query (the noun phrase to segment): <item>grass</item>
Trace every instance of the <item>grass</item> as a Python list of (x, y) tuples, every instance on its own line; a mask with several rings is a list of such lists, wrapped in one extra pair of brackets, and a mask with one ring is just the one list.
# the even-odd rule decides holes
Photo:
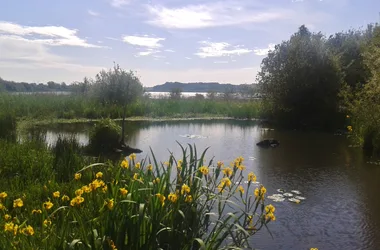
[[(198, 249), (215, 249), (246, 248), (250, 246), (250, 238), (275, 219), (273, 206), (265, 204), (265, 188), (255, 184), (256, 178), (253, 173), (246, 174), (243, 159), (239, 156), (228, 167), (220, 162), (204, 162), (206, 151), (199, 153), (194, 146), (182, 147), (182, 155), (176, 158), (172, 155), (166, 163), (157, 162), (153, 152), (151, 158), (138, 160), (134, 154), (122, 161), (92, 164), (82, 168), (73, 174), (64, 170), (52, 168), (55, 157), (51, 150), (38, 144), (19, 144), (1, 141), (6, 151), (0, 158), (6, 157), (4, 164), (15, 171), (26, 167), (26, 172), (20, 173), (20, 179), (25, 180), (24, 186), (13, 185), (15, 178), (8, 178), (8, 183), (1, 182), (0, 197), (0, 245), (5, 249)], [(68, 181), (56, 178), (58, 171), (70, 176)], [(68, 142), (61, 142), (61, 147), (66, 146)]]
[[(115, 119), (122, 118), (123, 111), (121, 106), (111, 105), (104, 106), (97, 102), (83, 96), (71, 95), (40, 95), (36, 94), (30, 95), (13, 95), (1, 94), (0, 99), (0, 112), (6, 114), (11, 113), (20, 120), (32, 121), (41, 120), (52, 120), (95, 119), (108, 118)], [(214, 100), (178, 99), (174, 100), (170, 99), (149, 99), (143, 98), (128, 106), (127, 113), (127, 117), (150, 117), (154, 118), (167, 117), (185, 118), (192, 117), (218, 116), (238, 118), (259, 118), (262, 113), (262, 105), (260, 101), (235, 100), (228, 101), (222, 100)]]

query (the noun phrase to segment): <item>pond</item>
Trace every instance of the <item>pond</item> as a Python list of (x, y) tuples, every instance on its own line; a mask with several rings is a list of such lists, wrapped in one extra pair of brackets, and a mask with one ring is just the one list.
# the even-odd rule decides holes
[[(210, 147), (205, 158), (210, 159), (215, 155), (215, 160), (221, 160), (228, 163), (239, 155), (243, 156), (248, 171), (254, 171), (259, 181), (265, 185), (269, 194), (278, 193), (276, 189), (295, 190), (301, 191), (306, 200), (298, 204), (287, 201), (281, 202), (268, 201), (275, 205), (277, 220), (269, 225), (273, 238), (264, 230), (252, 238), (253, 246), (257, 249), (307, 249), (314, 247), (321, 249), (380, 249), (380, 195), (380, 166), (367, 163), (368, 159), (364, 156), (359, 148), (350, 147), (349, 141), (344, 137), (322, 133), (266, 129), (251, 121), (218, 120), (195, 120), (191, 121), (147, 122), (127, 122), (128, 133), (127, 142), (130, 146), (144, 150), (139, 159), (148, 155), (150, 146), (158, 159), (164, 161), (168, 159), (169, 151), (180, 157), (180, 149), (176, 141), (184, 145), (188, 143), (196, 144), (198, 150), (203, 151), (206, 147)], [(60, 133), (67, 136), (74, 134), (83, 145), (87, 144), (90, 124), (72, 124), (68, 125), (57, 125), (39, 129), (45, 133), (47, 143), (53, 144)], [(276, 138), (282, 143), (279, 147), (266, 149), (257, 147), (255, 143), (264, 138)]]

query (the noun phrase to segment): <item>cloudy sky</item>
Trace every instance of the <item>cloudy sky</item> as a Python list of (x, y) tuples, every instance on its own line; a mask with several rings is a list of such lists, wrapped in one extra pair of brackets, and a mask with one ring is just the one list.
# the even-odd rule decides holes
[(376, 0), (151, 0), (3, 0), (0, 6), (0, 77), (9, 80), (33, 82), (46, 82), (50, 80), (69, 83), (73, 81), (82, 80), (84, 76), (92, 77), (103, 68), (111, 68), (116, 61), (124, 69), (136, 71), (145, 86), (151, 86), (169, 81), (193, 82), (198, 81), (214, 81), (237, 84), (254, 82), (261, 61), (272, 46), (287, 38), (303, 23), (313, 31), (321, 31), (326, 35), (351, 28), (365, 27), (367, 23), (379, 21), (380, 1)]

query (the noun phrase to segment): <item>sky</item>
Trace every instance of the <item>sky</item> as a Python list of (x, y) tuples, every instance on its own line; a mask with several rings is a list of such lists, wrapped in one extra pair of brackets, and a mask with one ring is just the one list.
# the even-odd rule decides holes
[(304, 23), (310, 30), (328, 35), (352, 28), (366, 27), (367, 23), (379, 22), (380, 0), (151, 0), (2, 0), (0, 11), (0, 77), (7, 80), (45, 83), (49, 81), (70, 83), (76, 81), (82, 81), (84, 77), (94, 78), (100, 70), (112, 68), (115, 62), (124, 69), (134, 71), (139, 77), (144, 86), (154, 86), (168, 81), (191, 82), (214, 82), (238, 84), (253, 83), (263, 58), (274, 45), (288, 39)]

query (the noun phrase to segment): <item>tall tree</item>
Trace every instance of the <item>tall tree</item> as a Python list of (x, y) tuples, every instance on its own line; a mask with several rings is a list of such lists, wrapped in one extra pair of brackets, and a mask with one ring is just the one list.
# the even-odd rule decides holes
[(125, 121), (126, 115), (127, 105), (135, 101), (142, 96), (143, 92), (143, 87), (138, 77), (131, 71), (128, 72), (122, 69), (121, 69), (119, 65), (115, 65), (114, 68), (107, 71), (103, 70), (97, 74), (94, 82), (92, 86), (92, 93), (103, 105), (110, 104), (123, 105), (123, 116), (122, 133), (121, 144), (124, 144), (125, 134)]
[(267, 57), (263, 59), (260, 71), (257, 78), (263, 92), (265, 99), (271, 108), (272, 118), (286, 126), (297, 127), (317, 127), (321, 129), (330, 129), (338, 111), (338, 100), (337, 96), (342, 82), (342, 78), (337, 60), (330, 51), (326, 49), (326, 38), (320, 33), (312, 33), (303, 25), (299, 29), (288, 41), (284, 41), (280, 44), (275, 46), (274, 50), (269, 52)]

